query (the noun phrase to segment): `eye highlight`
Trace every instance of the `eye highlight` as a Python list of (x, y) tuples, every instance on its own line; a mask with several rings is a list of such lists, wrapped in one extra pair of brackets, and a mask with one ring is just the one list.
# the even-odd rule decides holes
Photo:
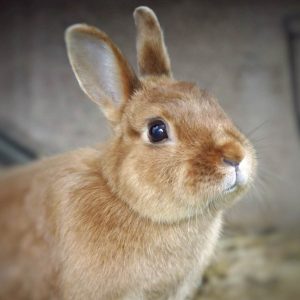
[(155, 143), (161, 142), (162, 141), (166, 139), (168, 139), (167, 127), (165, 123), (161, 120), (153, 120), (148, 126), (148, 135), (150, 142)]

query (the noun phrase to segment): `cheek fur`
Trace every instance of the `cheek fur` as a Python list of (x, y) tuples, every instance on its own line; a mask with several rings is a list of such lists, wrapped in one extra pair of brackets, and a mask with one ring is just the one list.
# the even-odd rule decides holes
[(224, 173), (220, 170), (219, 166), (221, 161), (221, 156), (218, 150), (204, 149), (206, 150), (196, 150), (193, 156), (191, 154), (191, 158), (187, 159), (186, 168), (186, 183), (189, 188), (195, 189), (195, 190), (199, 188), (199, 185), (208, 184), (212, 186), (219, 183), (224, 177)]
[(166, 190), (171, 190), (176, 183), (177, 172), (178, 168), (176, 156), (173, 156), (168, 149), (164, 149), (149, 145), (143, 145), (138, 151), (132, 154), (135, 158), (133, 161), (135, 168), (137, 174), (139, 174), (140, 180), (149, 186), (153, 186), (153, 189), (157, 189), (161, 191)]
[(208, 194), (210, 190), (215, 190), (215, 186), (219, 185), (222, 181), (224, 177), (224, 175), (221, 171), (214, 167), (211, 167), (207, 164), (204, 168), (202, 164), (198, 166), (200, 168), (191, 167), (188, 165), (187, 167), (186, 176), (184, 184), (184, 188), (189, 189), (192, 193), (199, 194), (200, 191), (202, 195), (203, 194)]

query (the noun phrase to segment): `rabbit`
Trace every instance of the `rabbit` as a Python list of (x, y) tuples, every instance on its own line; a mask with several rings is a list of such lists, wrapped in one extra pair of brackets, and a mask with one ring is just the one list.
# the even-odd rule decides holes
[(255, 177), (256, 167), (255, 150), (249, 141), (235, 126), (212, 95), (192, 83), (174, 80), (172, 73), (170, 61), (160, 24), (155, 14), (150, 8), (142, 6), (135, 9), (134, 18), (137, 30), (137, 53), (139, 77), (110, 38), (97, 28), (83, 24), (73, 25), (66, 30), (65, 38), (69, 60), (81, 88), (102, 110), (113, 131), (112, 137), (103, 144), (44, 159), (5, 171), (0, 178), (0, 299), (20, 299), (109, 300), (162, 299), (177, 300), (192, 299), (200, 285), (203, 272), (209, 263), (221, 230), (223, 212), (249, 190)]

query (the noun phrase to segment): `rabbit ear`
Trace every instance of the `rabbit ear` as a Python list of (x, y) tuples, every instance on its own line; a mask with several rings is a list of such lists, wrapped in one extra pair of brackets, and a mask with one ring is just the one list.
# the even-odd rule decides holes
[(141, 75), (162, 75), (171, 76), (171, 68), (169, 56), (166, 48), (162, 31), (158, 20), (154, 12), (150, 8), (142, 6), (135, 9), (134, 13), (134, 17), (136, 25), (137, 31), (137, 48), (138, 64)]
[(83, 24), (70, 26), (66, 31), (65, 37), (68, 55), (71, 66), (82, 89), (92, 100), (99, 104), (107, 118), (112, 121), (116, 121), (115, 119), (118, 114), (120, 104), (128, 100), (138, 84), (138, 79), (118, 48), (114, 44), (105, 33), (94, 27)]

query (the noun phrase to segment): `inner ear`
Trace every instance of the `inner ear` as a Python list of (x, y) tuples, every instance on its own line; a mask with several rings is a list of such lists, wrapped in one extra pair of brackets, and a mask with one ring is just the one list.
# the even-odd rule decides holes
[(83, 24), (78, 24), (68, 28), (66, 32), (66, 41), (69, 59), (74, 72), (79, 83), (82, 89), (89, 97), (99, 105), (108, 119), (114, 118), (115, 112), (119, 109), (120, 105), (128, 100), (138, 85), (138, 80), (134, 72), (120, 51), (105, 33), (94, 27)]
[(150, 8), (143, 6), (137, 8), (134, 12), (134, 17), (136, 25), (137, 31), (137, 54), (139, 70), (141, 75), (144, 76), (148, 75), (153, 76), (158, 76), (163, 75), (171, 77), (171, 68), (169, 56), (166, 48), (162, 31), (158, 20), (154, 12)]

